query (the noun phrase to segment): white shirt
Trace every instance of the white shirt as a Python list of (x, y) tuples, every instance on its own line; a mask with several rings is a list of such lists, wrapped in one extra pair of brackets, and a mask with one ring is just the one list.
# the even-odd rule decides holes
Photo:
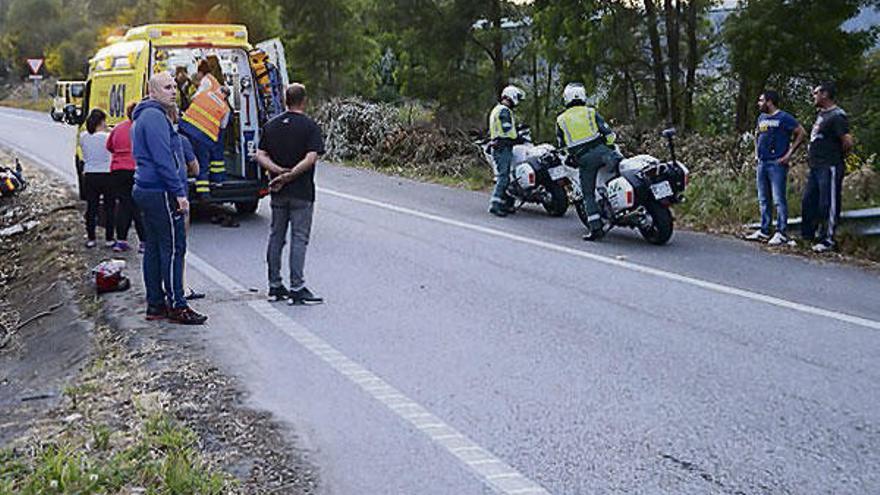
[(106, 144), (109, 133), (104, 131), (91, 134), (84, 132), (80, 136), (80, 143), (84, 164), (83, 173), (108, 173), (111, 171), (110, 166), (112, 157), (110, 152), (106, 149)]

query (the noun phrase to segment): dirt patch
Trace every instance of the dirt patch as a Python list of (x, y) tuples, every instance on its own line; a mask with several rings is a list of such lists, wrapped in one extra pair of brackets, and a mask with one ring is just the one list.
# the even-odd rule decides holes
[[(181, 328), (144, 322), (138, 254), (125, 254), (134, 287), (127, 292), (97, 296), (90, 283), (89, 269), (111, 253), (103, 249), (87, 250), (83, 247), (82, 207), (68, 185), (25, 162), (25, 174), (31, 184), (24, 192), (0, 203), (0, 228), (31, 222), (28, 230), (0, 239), (0, 343), (0, 493), (56, 493), (266, 493), (309, 494), (317, 492), (317, 474), (304, 453), (292, 447), (296, 437), (266, 414), (243, 406), (245, 396), (235, 382), (221, 374), (200, 351), (171, 336)], [(0, 164), (10, 159), (0, 150)]]

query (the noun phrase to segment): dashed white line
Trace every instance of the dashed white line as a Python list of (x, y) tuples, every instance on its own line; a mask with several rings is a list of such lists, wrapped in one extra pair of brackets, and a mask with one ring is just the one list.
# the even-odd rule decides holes
[[(265, 301), (253, 300), (246, 303), (261, 316), (354, 384), (397, 416), (425, 435), (438, 446), (444, 449), (469, 469), (487, 486), (502, 495), (529, 493), (550, 495), (548, 491), (486, 450), (395, 388), (367, 369), (350, 359), (319, 337)], [(191, 252), (187, 260), (192, 268), (196, 269), (222, 288), (234, 294), (246, 292), (242, 286)]]

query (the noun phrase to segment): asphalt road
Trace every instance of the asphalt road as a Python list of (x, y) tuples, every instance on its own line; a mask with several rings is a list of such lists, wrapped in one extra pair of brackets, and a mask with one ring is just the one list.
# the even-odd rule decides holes
[[(630, 493), (710, 494), (867, 494), (880, 492), (880, 278), (876, 272), (761, 250), (743, 242), (678, 231), (669, 247), (653, 247), (630, 232), (612, 232), (600, 245), (580, 242), (581, 227), (572, 211), (562, 219), (548, 218), (535, 209), (500, 220), (485, 214), (486, 196), (321, 163), (317, 178), (320, 187), (307, 266), (308, 285), (328, 299), (324, 306), (302, 307), (269, 304), (248, 288), (265, 289), (265, 246), (268, 230), (268, 203), (234, 230), (196, 222), (190, 234), (189, 280), (210, 295), (198, 308), (210, 313), (209, 325), (202, 329), (174, 329), (201, 345), (250, 392), (250, 402), (287, 422), (320, 468), (324, 494)], [(12, 146), (73, 179), (73, 130), (40, 114), (0, 109), (0, 145)]]

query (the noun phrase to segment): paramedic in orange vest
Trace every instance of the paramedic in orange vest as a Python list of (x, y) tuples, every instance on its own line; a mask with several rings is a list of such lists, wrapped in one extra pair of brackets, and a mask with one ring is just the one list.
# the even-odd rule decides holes
[(224, 140), (224, 131), (231, 113), (227, 100), (229, 89), (221, 85), (211, 73), (207, 61), (203, 60), (198, 67), (199, 87), (180, 122), (180, 132), (189, 138), (199, 164), (199, 172), (195, 184), (196, 197), (206, 198), (210, 193), (210, 183), (222, 183), (225, 179)]

